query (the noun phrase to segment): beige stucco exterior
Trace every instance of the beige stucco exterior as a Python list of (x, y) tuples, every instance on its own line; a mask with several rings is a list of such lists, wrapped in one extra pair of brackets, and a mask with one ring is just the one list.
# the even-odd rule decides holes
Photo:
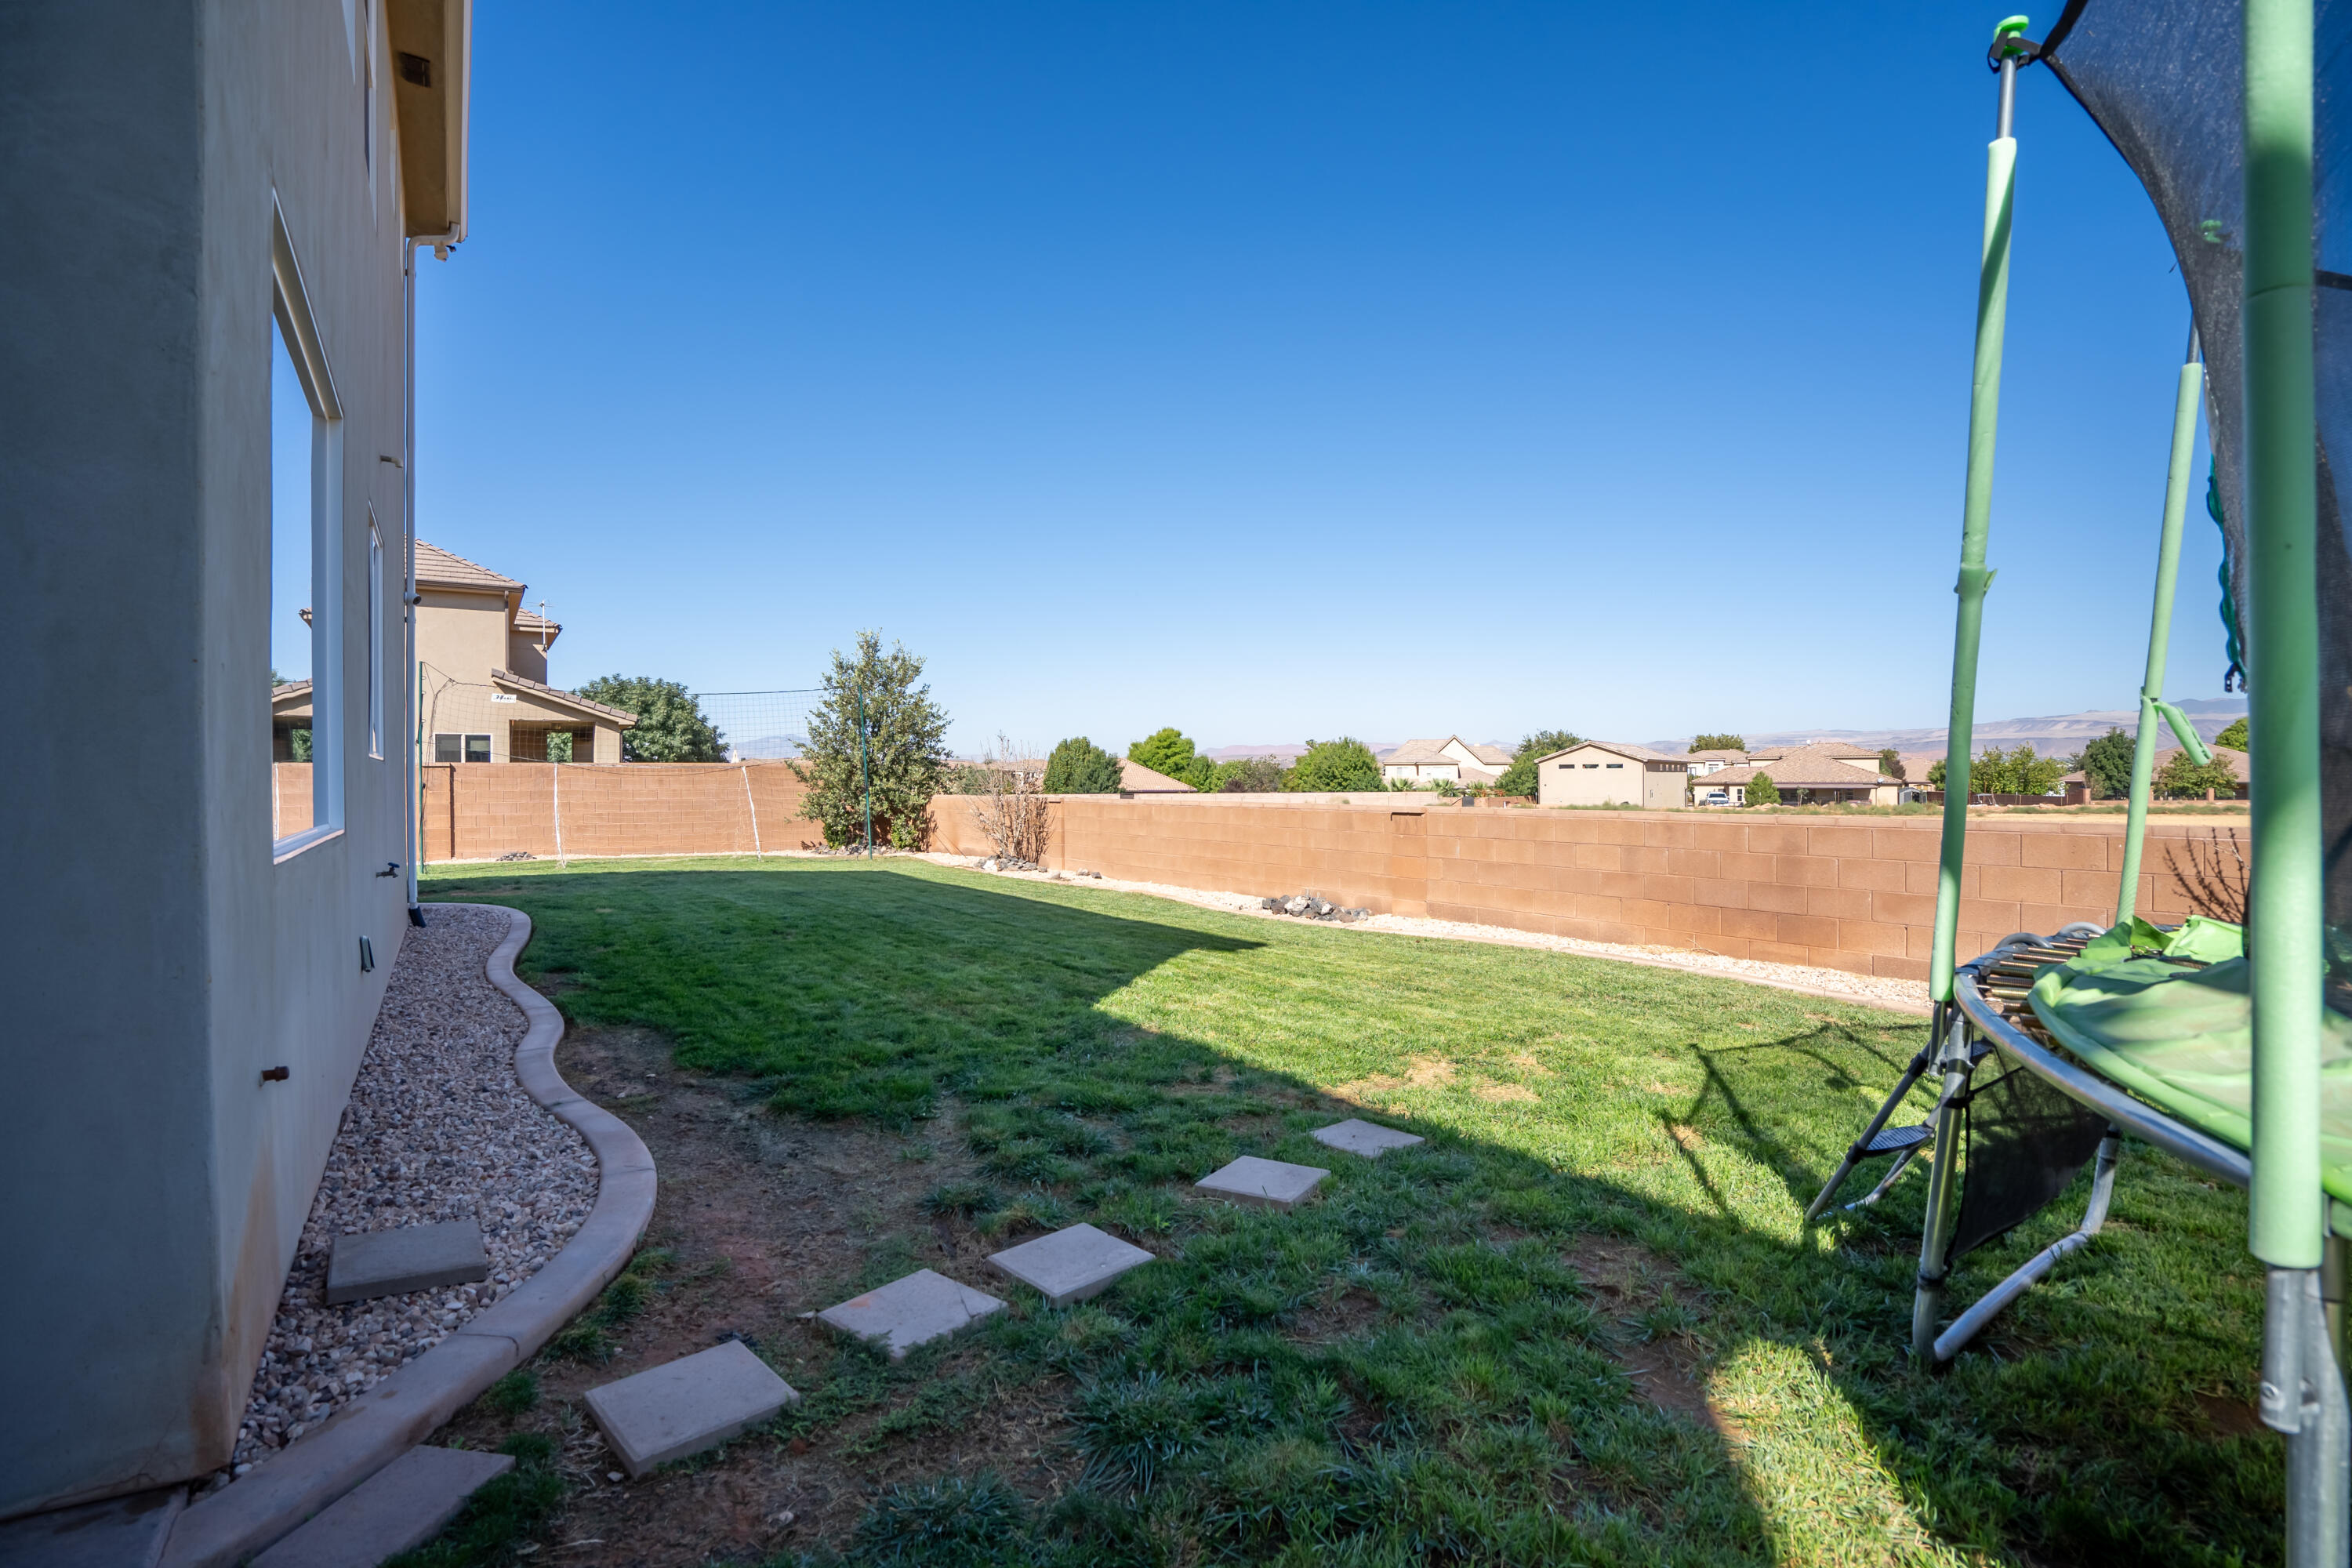
[(549, 651), (562, 628), (521, 606), (525, 584), (420, 542), (416, 610), (420, 729), (425, 763), (545, 762), (551, 733), (571, 734), (573, 763), (612, 764), (623, 762), (622, 732), (633, 721), (626, 715), (549, 685)]
[(1544, 806), (1628, 805), (1652, 809), (1678, 809), (1685, 805), (1687, 763), (1639, 747), (1589, 742), (1538, 760), (1538, 803)]

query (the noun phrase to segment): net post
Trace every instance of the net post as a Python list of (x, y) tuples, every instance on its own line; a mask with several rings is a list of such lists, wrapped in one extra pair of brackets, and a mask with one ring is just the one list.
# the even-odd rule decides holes
[(1989, 530), (2008, 287), (2016, 144), (2011, 125), (2017, 58), (2003, 47), (2003, 40), (2025, 26), (2021, 16), (2005, 20), (1996, 37), (2000, 82), (2000, 132), (1989, 145), (1959, 571), (1954, 590), (1958, 598), (1944, 785), (1945, 793), (1930, 979), (1930, 999), (1940, 1004), (1952, 1000), (1959, 882), (1964, 855), (1975, 693), (1984, 595), (1994, 574), (1984, 565)]
[(871, 858), (874, 852), (867, 717), (862, 683), (857, 693), (861, 784), (864, 809), (864, 837), (866, 858)]
[(2192, 331), (2189, 355), (2179, 376), (2148, 643), (2129, 787), (2124, 860), (2116, 906), (2116, 924), (2129, 923), (2135, 914), (2158, 726), (2155, 703), (2162, 699), (2181, 539), (2192, 468), (2197, 423), (2203, 389), (2203, 372)]

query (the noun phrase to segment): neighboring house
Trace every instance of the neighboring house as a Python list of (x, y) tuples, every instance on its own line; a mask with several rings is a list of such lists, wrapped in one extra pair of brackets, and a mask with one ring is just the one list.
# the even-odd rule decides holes
[(1717, 789), (1727, 792), (1733, 805), (1746, 805), (1746, 785), (1759, 773), (1769, 776), (1783, 801), (1790, 804), (1897, 804), (1902, 787), (1899, 782), (1878, 772), (1878, 752), (1841, 743), (1750, 752), (1748, 763), (1713, 773), (1696, 787), (1702, 797)]
[(1138, 795), (1198, 793), (1194, 786), (1157, 772), (1128, 759), (1120, 758), (1122, 793)]
[(1538, 802), (1542, 806), (1622, 805), (1660, 809), (1682, 808), (1685, 804), (1689, 758), (1628, 743), (1589, 741), (1537, 760)]
[(1409, 740), (1381, 759), (1383, 782), (1432, 783), (1440, 779), (1464, 784), (1493, 784), (1511, 765), (1511, 754), (1496, 746), (1470, 744), (1453, 735), (1441, 739)]
[(429, 763), (546, 762), (551, 733), (570, 734), (574, 763), (617, 763), (622, 761), (622, 732), (636, 723), (633, 715), (549, 685), (549, 652), (563, 627), (522, 606), (525, 584), (420, 540), (416, 544), (417, 637), (424, 760)]
[(1747, 752), (1731, 750), (1709, 749), (1685, 753), (1688, 772), (1695, 784), (1697, 780), (1727, 768), (1744, 765), (1748, 760)]
[[(0, 382), (0, 453), (13, 570), (0, 574), (0, 637), (20, 728), (9, 784), (9, 894), (18, 912), (0, 953), (11, 1088), (0, 1113), (0, 1176), (16, 1287), (0, 1310), (0, 1520), (134, 1492), (126, 1514), (168, 1521), (172, 1489), (226, 1467), (337, 1129), (408, 925), (414, 807), (404, 578), (414, 458), (407, 302), (416, 264), (464, 237), (467, 0), (271, 0), (166, 5), (81, 2), (8, 6), (5, 45), (9, 116), (0, 205), (24, 221), (0, 261), (14, 373)], [(270, 751), (272, 665), (305, 679), (313, 751), (299, 826), (278, 831)], [(11, 1544), (108, 1561), (152, 1561), (93, 1520), (85, 1533)], [(103, 715), (103, 758), (84, 764), (94, 715)], [(303, 663), (279, 657), (272, 634), (305, 649)]]

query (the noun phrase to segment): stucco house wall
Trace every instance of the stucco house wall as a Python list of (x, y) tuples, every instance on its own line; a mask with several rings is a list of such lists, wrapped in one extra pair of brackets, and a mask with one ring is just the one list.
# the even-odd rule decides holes
[[(12, 897), (0, 971), (9, 1020), (1, 1033), (0, 1178), (18, 1289), (0, 1294), (0, 1518), (191, 1478), (226, 1462), (262, 1344), (405, 924), (404, 881), (374, 874), (408, 858), (404, 758), (367, 754), (370, 663), (385, 674), (385, 729), (407, 732), (402, 605), (404, 472), (404, 199), (385, 12), (420, 6), (267, 0), (83, 0), (11, 8), (0, 73), (0, 205), (38, 218), (0, 258), (14, 359), (0, 396), (0, 651), (29, 710), (0, 833)], [(341, 414), (344, 461), (324, 512), (341, 546), (333, 647), (315, 649), (316, 669), (341, 693), (342, 832), (281, 857), (269, 828), (272, 258), (280, 226), (299, 268)], [(367, 649), (370, 513), (384, 539), (376, 659)], [(445, 91), (462, 91), (462, 53), (437, 62)], [(437, 38), (462, 5), (432, 5), (424, 33)], [(107, 715), (107, 742), (92, 763), (89, 714)]]
[(1686, 762), (1636, 746), (1598, 742), (1587, 742), (1537, 761), (1538, 803), (1543, 806), (1620, 805), (1652, 809), (1679, 809), (1685, 805), (1689, 777)]

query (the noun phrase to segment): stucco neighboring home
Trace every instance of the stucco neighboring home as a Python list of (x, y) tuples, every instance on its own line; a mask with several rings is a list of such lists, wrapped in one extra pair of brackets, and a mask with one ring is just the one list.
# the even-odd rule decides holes
[(1537, 760), (1538, 802), (1541, 806), (1622, 805), (1656, 809), (1676, 809), (1685, 805), (1689, 758), (1628, 743), (1589, 741)]
[(1194, 786), (1157, 772), (1130, 760), (1120, 758), (1122, 793), (1139, 795), (1198, 793)]
[(1718, 789), (1727, 793), (1732, 805), (1745, 805), (1747, 786), (1759, 773), (1769, 776), (1783, 801), (1790, 804), (1897, 804), (1901, 783), (1877, 772), (1877, 752), (1844, 746), (1810, 746), (1749, 753), (1752, 762), (1711, 774), (1698, 785), (1702, 795)]
[(1694, 781), (1730, 767), (1744, 765), (1748, 760), (1748, 754), (1740, 750), (1707, 749), (1685, 753), (1689, 774)]
[(549, 683), (549, 654), (563, 627), (523, 605), (526, 584), (420, 540), (417, 543), (417, 641), (425, 760), (429, 763), (546, 762), (551, 734), (570, 734), (575, 763), (617, 763), (623, 761), (621, 737), (636, 721), (626, 712), (575, 695)]
[(1430, 783), (1442, 779), (1465, 784), (1493, 784), (1511, 765), (1511, 754), (1497, 746), (1471, 744), (1454, 735), (1439, 739), (1409, 740), (1381, 759), (1383, 782)]

